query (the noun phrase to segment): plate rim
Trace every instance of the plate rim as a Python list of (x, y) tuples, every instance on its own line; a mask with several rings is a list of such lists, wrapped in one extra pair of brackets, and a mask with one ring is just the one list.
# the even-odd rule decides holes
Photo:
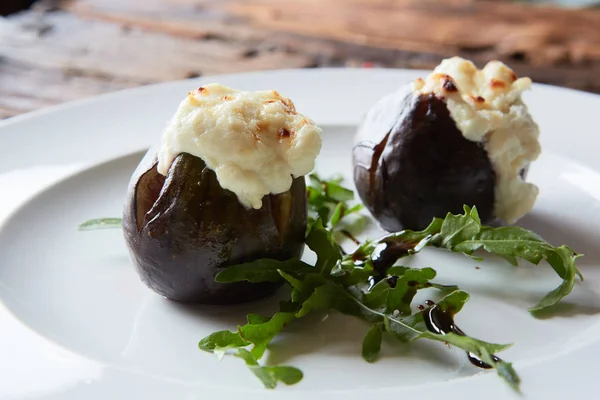
[[(190, 83), (206, 82), (219, 79), (241, 79), (251, 80), (257, 77), (263, 77), (275, 74), (286, 74), (304, 76), (322, 75), (328, 73), (345, 74), (349, 71), (361, 74), (386, 74), (391, 76), (408, 73), (408, 75), (427, 74), (427, 70), (388, 69), (376, 68), (370, 69), (356, 68), (326, 68), (322, 69), (293, 69), (266, 71), (260, 71), (238, 74), (216, 75), (198, 78), (174, 81), (127, 89), (88, 98), (73, 101), (12, 117), (0, 122), (0, 136), (14, 126), (46, 115), (66, 112), (75, 108), (93, 105), (99, 102), (130, 97), (143, 96), (147, 92)], [(480, 390), (498, 390), (490, 398), (494, 399), (506, 398), (507, 393), (502, 382), (492, 374), (481, 373), (468, 377), (459, 378), (449, 382), (431, 384), (433, 391), (422, 397), (437, 397), (441, 392), (437, 392), (435, 387), (442, 386), (444, 394), (448, 387), (452, 387), (459, 392), (467, 392), (475, 394)], [(258, 399), (276, 395), (290, 400), (303, 398), (312, 391), (295, 391), (277, 390), (273, 394), (259, 390), (250, 392), (249, 397)], [(123, 154), (116, 153), (107, 159), (95, 160), (76, 172), (71, 173), (45, 189), (47, 189), (77, 174), (123, 156)], [(600, 100), (600, 95), (581, 91), (573, 89), (541, 84), (534, 84), (534, 88), (538, 87), (573, 93)], [(0, 228), (23, 208), (38, 195), (23, 200), (17, 209), (6, 219), (0, 218)], [(414, 391), (410, 388), (394, 388), (378, 389), (378, 392), (409, 394)], [(592, 352), (589, 348), (582, 348), (573, 353), (578, 354), (586, 350), (586, 358), (600, 356), (600, 349)], [(348, 399), (363, 398), (364, 394), (358, 393), (349, 394), (345, 390), (338, 397)], [(13, 313), (4, 307), (0, 300), (0, 316), (5, 316)], [(573, 393), (573, 389), (569, 386), (564, 393)], [(339, 395), (325, 391), (323, 396)], [(8, 323), (21, 323), (15, 315), (14, 320)], [(527, 382), (529, 375), (523, 379), (526, 387), (530, 386)], [(47, 340), (37, 332), (33, 331), (43, 341)], [(579, 389), (593, 388), (593, 386), (580, 386)], [(547, 393), (555, 393), (555, 390), (546, 390)], [(467, 387), (463, 387), (463, 382), (469, 382)], [(118, 368), (111, 372), (119, 373)], [(520, 373), (525, 376), (525, 369)], [(1, 327), (6, 322), (0, 322)], [(113, 367), (105, 366), (108, 370)]]

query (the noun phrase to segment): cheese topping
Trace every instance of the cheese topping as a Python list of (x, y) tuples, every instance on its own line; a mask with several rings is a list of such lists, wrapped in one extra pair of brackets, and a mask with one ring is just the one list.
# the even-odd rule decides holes
[(538, 126), (533, 120), (521, 98), (522, 93), (531, 87), (531, 78), (518, 78), (511, 69), (499, 61), (491, 61), (481, 71), (471, 62), (458, 57), (454, 57), (443, 61), (425, 80), (419, 79), (413, 83), (413, 89), (423, 94), (433, 94), (445, 100), (450, 113), (458, 128), (468, 140), (484, 143), (496, 175), (494, 214), (501, 219), (512, 224), (532, 209), (538, 194), (538, 189), (535, 185), (525, 182), (520, 175), (521, 170), (531, 162), (536, 160), (541, 152)]
[(321, 149), (321, 129), (312, 120), (297, 112), (291, 100), (274, 91), (245, 92), (236, 90), (217, 84), (209, 84), (187, 94), (163, 133), (162, 145), (158, 154), (158, 172), (166, 176), (173, 159), (181, 153), (188, 153), (202, 159), (210, 169), (214, 170), (221, 186), (235, 193), (243, 205), (257, 209), (262, 208), (262, 199), (265, 195), (282, 193), (290, 189), (293, 178), (305, 175), (313, 169), (315, 160)]

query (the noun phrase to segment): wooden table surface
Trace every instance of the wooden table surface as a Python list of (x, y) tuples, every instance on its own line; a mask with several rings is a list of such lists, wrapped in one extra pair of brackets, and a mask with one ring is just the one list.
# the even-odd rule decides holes
[(508, 63), (521, 75), (527, 75), (538, 81), (600, 93), (600, 9), (574, 10), (535, 6), (499, 0), (204, 0), (40, 0), (29, 10), (0, 19), (0, 119), (67, 101), (125, 88), (190, 77), (258, 70), (330, 66), (373, 66), (415, 68), (432, 68), (444, 57), (458, 55), (472, 59), (480, 65), (491, 59), (499, 59)]

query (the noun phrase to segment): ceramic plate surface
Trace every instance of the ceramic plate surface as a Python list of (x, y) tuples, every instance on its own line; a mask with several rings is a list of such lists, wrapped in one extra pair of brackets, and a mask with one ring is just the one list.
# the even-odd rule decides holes
[[(426, 75), (423, 71), (334, 69), (266, 72), (176, 82), (121, 92), (9, 119), (0, 124), (0, 380), (0, 399), (219, 399), (223, 398), (345, 400), (390, 396), (427, 399), (512, 398), (515, 393), (492, 372), (483, 372), (471, 366), (461, 352), (437, 343), (418, 342), (410, 346), (386, 342), (383, 358), (375, 364), (365, 364), (360, 355), (360, 344), (368, 327), (360, 321), (331, 313), (292, 327), (274, 342), (268, 361), (295, 365), (306, 375), (298, 385), (266, 391), (238, 359), (218, 359), (197, 349), (198, 340), (212, 331), (233, 328), (244, 321), (245, 312), (267, 312), (276, 306), (276, 299), (235, 307), (183, 307), (154, 294), (141, 283), (130, 263), (122, 235), (118, 230), (78, 232), (78, 223), (94, 217), (120, 216), (127, 183), (145, 149), (157, 142), (167, 121), (188, 91), (213, 80), (239, 89), (277, 89), (324, 128), (324, 145), (316, 170), (324, 176), (340, 173), (351, 178), (351, 149), (355, 126), (365, 111), (379, 98), (415, 78)], [(512, 361), (521, 376), (524, 398), (557, 399), (567, 396), (594, 398), (600, 386), (596, 373), (600, 350), (600, 168), (597, 128), (600, 97), (564, 89), (538, 85), (524, 96), (541, 128), (543, 154), (530, 170), (529, 180), (539, 185), (541, 194), (533, 212), (519, 222), (557, 245), (564, 243), (587, 255), (578, 264), (586, 278), (562, 304), (553, 318), (535, 319), (526, 310), (560, 282), (548, 265), (512, 267), (494, 259), (479, 263), (432, 249), (414, 258), (411, 265), (435, 267), (440, 283), (459, 284), (472, 298), (457, 318), (459, 325), (471, 335), (491, 342), (515, 344), (501, 356)], [(362, 237), (380, 234), (373, 225)]]

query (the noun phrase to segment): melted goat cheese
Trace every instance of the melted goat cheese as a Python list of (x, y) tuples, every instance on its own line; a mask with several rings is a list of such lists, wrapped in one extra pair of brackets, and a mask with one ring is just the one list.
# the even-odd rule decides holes
[(522, 93), (531, 87), (531, 80), (527, 78), (518, 78), (510, 68), (498, 61), (491, 61), (481, 71), (471, 62), (458, 57), (454, 57), (443, 61), (425, 80), (419, 79), (413, 83), (413, 90), (423, 94), (433, 94), (445, 100), (450, 113), (458, 128), (466, 139), (484, 143), (486, 149), (496, 175), (494, 214), (501, 219), (512, 224), (532, 209), (538, 194), (538, 189), (536, 185), (524, 181), (520, 175), (520, 171), (539, 156), (541, 149), (538, 141), (539, 131), (537, 124), (533, 120), (521, 98)]
[(202, 159), (210, 169), (214, 170), (221, 186), (235, 193), (242, 204), (257, 209), (262, 208), (262, 199), (265, 195), (282, 193), (290, 189), (293, 178), (305, 175), (313, 169), (315, 160), (321, 149), (321, 129), (312, 120), (297, 112), (291, 100), (274, 91), (245, 92), (236, 90), (217, 84), (209, 84), (189, 93), (182, 102), (163, 133), (162, 145), (158, 153), (158, 172), (166, 175), (174, 159), (181, 153), (188, 153)]

